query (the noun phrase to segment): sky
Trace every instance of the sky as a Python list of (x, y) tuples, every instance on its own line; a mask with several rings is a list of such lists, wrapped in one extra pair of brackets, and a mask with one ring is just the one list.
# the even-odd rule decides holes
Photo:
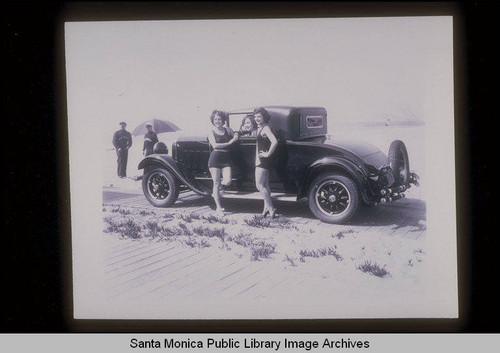
[(309, 105), (326, 107), (329, 117), (329, 126), (344, 122), (399, 120), (428, 120), (436, 113), (437, 98), (449, 89), (452, 75), (451, 17), (396, 17), (390, 18), (219, 20), (80, 22), (65, 23), (68, 100), (68, 119), (102, 132), (101, 140), (104, 145), (109, 144), (109, 135), (119, 128), (119, 121), (127, 121), (129, 131), (143, 121), (153, 118), (170, 120), (183, 129), (206, 131), (212, 109), (231, 110), (264, 105)]

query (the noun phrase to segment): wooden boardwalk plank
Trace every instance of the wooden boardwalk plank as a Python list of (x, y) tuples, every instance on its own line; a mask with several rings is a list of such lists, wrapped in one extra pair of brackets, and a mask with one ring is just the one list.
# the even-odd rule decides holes
[(114, 245), (109, 246), (106, 250), (106, 255), (108, 256), (112, 256), (112, 255), (120, 252), (128, 248), (133, 248), (138, 246), (142, 246), (144, 245), (142, 241), (140, 241), (128, 238), (122, 238), (120, 239), (113, 239), (113, 243)]
[(109, 191), (106, 191), (106, 198), (107, 202), (111, 203), (115, 203), (118, 201), (129, 200), (132, 198), (137, 198), (137, 195), (133, 194), (129, 194), (120, 192), (111, 191), (107, 190)]
[(125, 281), (132, 278), (142, 277), (143, 275), (155, 270), (159, 268), (163, 268), (163, 263), (169, 261), (173, 257), (180, 255), (186, 252), (186, 249), (172, 248), (173, 252), (162, 258), (147, 262), (140, 266), (130, 269), (126, 270), (114, 275), (112, 279), (120, 279), (121, 281)]
[(252, 281), (246, 281), (239, 284), (235, 289), (239, 287), (239, 291), (233, 291), (235, 297), (241, 297), (251, 299), (255, 299), (260, 297), (260, 293), (265, 292), (269, 292), (271, 288), (278, 286), (279, 284), (288, 280), (288, 277), (284, 276), (282, 272), (277, 273), (272, 273), (262, 274), (261, 276), (252, 278)]
[(136, 253), (141, 250), (149, 247), (145, 244), (141, 242), (138, 242), (132, 246), (126, 246), (120, 249), (114, 249), (114, 251), (108, 254), (106, 254), (106, 261), (115, 261), (120, 258), (126, 257), (128, 255)]
[(291, 276), (279, 276), (282, 278), (275, 278), (275, 280), (258, 289), (254, 292), (248, 293), (247, 294), (252, 296), (254, 300), (256, 299), (265, 298), (270, 295), (273, 290), (279, 287), (286, 282), (288, 284), (286, 291), (282, 291), (279, 293), (281, 297), (285, 296), (289, 293), (294, 292), (295, 288), (290, 286), (290, 282)]
[(327, 288), (327, 290), (334, 290), (340, 284), (332, 284), (331, 279), (312, 277), (307, 279), (306, 284), (303, 289), (303, 295), (314, 297), (314, 295), (324, 294), (324, 289)]
[(262, 266), (252, 266), (253, 268), (245, 274), (241, 274), (231, 282), (225, 284), (217, 293), (222, 294), (227, 297), (235, 297), (261, 282), (270, 275), (266, 274)]
[(198, 282), (191, 281), (189, 289), (187, 291), (187, 297), (197, 298), (198, 297), (205, 297), (208, 295), (213, 295), (222, 291), (226, 288), (246, 277), (255, 273), (255, 268), (244, 261), (236, 261), (229, 266), (226, 266), (216, 269), (213, 274), (199, 278)]
[[(206, 266), (199, 269), (195, 269), (188, 273), (183, 273), (178, 276), (167, 284), (163, 285), (160, 291), (160, 297), (164, 298), (168, 296), (181, 296), (186, 298), (192, 296), (191, 291), (195, 291), (204, 292), (204, 286), (207, 282), (216, 280), (218, 277), (227, 275), (228, 271), (230, 273), (238, 272), (243, 268), (236, 261), (222, 264), (218, 261), (214, 261), (211, 266)], [(178, 292), (182, 289), (184, 290), (180, 293)], [(205, 292), (202, 297), (206, 297)]]
[(114, 281), (114, 282), (110, 289), (120, 294), (129, 291), (134, 288), (139, 287), (149, 282), (154, 281), (166, 275), (166, 274), (174, 272), (187, 266), (194, 261), (200, 256), (200, 253), (192, 253), (188, 255), (180, 253), (178, 253), (167, 259), (167, 262), (163, 266), (150, 268), (147, 272), (135, 277), (131, 277), (121, 281)]
[(146, 263), (145, 266), (149, 266), (148, 261), (149, 261), (175, 249), (175, 247), (171, 247), (160, 249), (150, 246), (145, 249), (145, 251), (135, 252), (131, 254), (125, 258), (120, 259), (120, 260), (107, 265), (110, 268), (105, 272), (108, 273), (119, 271), (123, 272), (127, 267), (131, 267), (136, 268), (142, 263)]
[[(228, 293), (235, 290), (238, 286), (242, 279), (246, 279), (251, 277), (258, 273), (262, 269), (250, 265), (246, 267), (240, 272), (239, 272), (237, 277), (233, 280), (226, 283), (221, 284), (218, 291), (220, 293), (224, 292)], [(216, 282), (212, 282), (211, 284), (212, 284)], [(228, 278), (230, 277), (225, 277)]]
[(188, 256), (177, 260), (169, 265), (155, 271), (146, 276), (141, 277), (131, 280), (126, 283), (126, 291), (122, 291), (121, 294), (133, 299), (146, 296), (153, 300), (161, 297), (161, 290), (167, 288), (177, 281), (180, 278), (186, 277), (186, 275), (199, 270), (208, 266), (213, 265), (213, 261), (210, 254), (197, 253), (193, 253)]
[(406, 233), (405, 238), (409, 239), (413, 239), (415, 240), (419, 239), (426, 234), (426, 226), (424, 225), (419, 225), (419, 227), (415, 227), (412, 229), (411, 229)]
[(171, 266), (164, 271), (160, 272), (155, 276), (154, 281), (150, 280), (141, 284), (141, 292), (149, 297), (154, 298), (150, 294), (154, 294), (158, 298), (164, 295), (161, 293), (175, 286), (175, 283), (183, 278), (188, 277), (191, 273), (195, 273), (201, 271), (214, 265), (214, 260), (211, 254), (202, 253), (194, 254), (190, 257), (178, 262), (175, 266)]
[(413, 217), (401, 215), (398, 223), (393, 225), (391, 230), (387, 233), (388, 236), (397, 237), (404, 237), (407, 232), (411, 229), (412, 225), (411, 222)]
[(287, 277), (285, 281), (278, 282), (255, 295), (254, 299), (270, 297), (285, 297), (292, 291), (295, 293), (299, 293), (304, 292), (305, 284), (308, 280), (308, 277), (304, 277), (300, 275), (299, 276)]
[[(221, 257), (214, 255), (213, 249), (192, 249), (178, 243), (154, 242), (147, 239), (135, 240), (120, 238), (114, 238), (105, 236), (105, 270), (108, 281), (108, 289), (113, 297), (128, 298), (146, 298), (154, 300), (177, 299), (205, 299), (209, 296), (255, 300), (260, 299), (286, 297), (292, 290), (296, 295), (307, 296), (327, 293), (336, 288), (328, 279), (290, 275), (285, 275), (281, 272), (270, 272), (264, 263), (235, 258), (230, 255), (221, 262)], [(329, 228), (333, 235), (340, 230), (355, 229), (362, 231), (376, 232), (382, 235), (407, 239), (418, 239), (426, 234), (425, 217), (425, 204), (406, 199), (399, 204), (394, 203), (381, 205), (361, 211), (362, 215), (349, 224), (341, 226), (333, 225)], [(200, 196), (192, 192), (183, 193), (173, 207), (161, 209), (153, 207), (140, 192), (123, 197), (115, 191), (103, 198), (103, 207), (127, 206), (142, 210), (153, 211), (156, 215), (189, 213), (205, 216), (213, 214), (213, 198)], [(318, 220), (310, 213), (307, 203), (302, 200), (298, 202), (275, 201), (279, 214), (297, 224), (312, 228), (320, 227), (325, 230), (324, 224)], [(257, 198), (252, 200), (223, 199), (223, 206), (229, 211), (227, 217), (232, 221), (241, 221), (261, 212), (262, 201)]]

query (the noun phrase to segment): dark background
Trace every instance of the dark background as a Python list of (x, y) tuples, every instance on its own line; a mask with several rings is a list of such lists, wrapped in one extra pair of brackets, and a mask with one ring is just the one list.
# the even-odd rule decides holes
[[(499, 291), (497, 206), (498, 186), (498, 83), (499, 6), (491, 2), (475, 2), (421, 3), (158, 3), (1, 3), (2, 45), (1, 81), (2, 85), (2, 210), (0, 289), (0, 333), (129, 332), (143, 331), (154, 332), (427, 332), (500, 333)], [(225, 18), (415, 16), (423, 15), (454, 15), (457, 181), (457, 213), (459, 265), (460, 320), (362, 320), (212, 321), (140, 321), (72, 320), (70, 217), (65, 89), (63, 21), (196, 19)]]

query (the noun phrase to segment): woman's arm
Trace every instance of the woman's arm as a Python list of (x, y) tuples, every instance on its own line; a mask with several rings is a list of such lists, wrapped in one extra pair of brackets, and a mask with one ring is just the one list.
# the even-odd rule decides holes
[(233, 143), (237, 141), (239, 137), (239, 131), (235, 132), (230, 128), (228, 127), (226, 128), (227, 130), (231, 137), (232, 135), (232, 141), (231, 139), (230, 143)]
[(214, 149), (221, 149), (229, 146), (235, 142), (236, 140), (237, 142), (238, 137), (231, 129), (227, 128), (228, 129), (228, 133), (233, 136), (232, 138), (229, 142), (225, 143), (218, 143), (215, 141), (215, 137), (213, 132), (210, 134), (209, 134), (208, 138), (210, 143)]
[(215, 140), (215, 137), (213, 131), (211, 130), (208, 136), (209, 144), (213, 147), (211, 148), (215, 148), (217, 144)]

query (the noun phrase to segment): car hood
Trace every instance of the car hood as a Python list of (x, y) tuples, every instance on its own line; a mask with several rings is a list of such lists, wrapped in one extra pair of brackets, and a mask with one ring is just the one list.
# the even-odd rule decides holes
[(329, 137), (323, 143), (323, 144), (331, 146), (336, 149), (339, 149), (350, 152), (358, 157), (365, 163), (373, 166), (378, 169), (388, 164), (388, 159), (387, 155), (383, 153), (380, 149), (373, 145), (360, 140), (347, 139), (339, 138), (333, 138)]

